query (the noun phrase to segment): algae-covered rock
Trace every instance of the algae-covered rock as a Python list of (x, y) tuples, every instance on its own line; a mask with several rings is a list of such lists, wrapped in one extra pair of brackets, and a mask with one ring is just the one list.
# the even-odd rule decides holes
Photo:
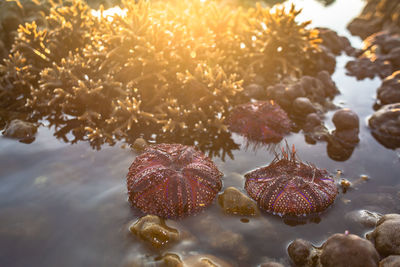
[(368, 238), (371, 239), (379, 253), (383, 256), (394, 255), (400, 255), (400, 214), (387, 214), (382, 217), (378, 222), (376, 227), (374, 231), (368, 235)]
[(224, 192), (218, 196), (218, 202), (221, 207), (225, 213), (230, 214), (250, 216), (259, 215), (259, 210), (255, 202), (250, 198), (236, 188), (232, 187), (229, 187), (224, 190)]
[(146, 215), (135, 222), (129, 227), (129, 231), (148, 244), (157, 249), (163, 248), (176, 242), (179, 241), (180, 237), (179, 231), (173, 228), (167, 226), (163, 218), (153, 215)]

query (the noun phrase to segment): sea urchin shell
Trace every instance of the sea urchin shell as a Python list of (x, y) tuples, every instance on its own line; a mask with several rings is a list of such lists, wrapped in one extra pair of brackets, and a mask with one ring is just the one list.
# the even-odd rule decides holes
[(270, 165), (255, 170), (245, 174), (246, 181), (245, 188), (250, 196), (256, 201), (259, 207), (271, 213), (281, 215), (306, 215), (323, 211), (332, 204), (338, 192), (337, 186), (326, 170), (321, 170), (310, 164), (306, 164), (297, 159), (295, 155), (295, 150), (293, 146), (292, 152), (282, 150), (282, 157), (276, 156)]
[(208, 157), (193, 147), (179, 144), (160, 144), (147, 147), (143, 153), (137, 157), (130, 167), (127, 177), (127, 182), (129, 199), (133, 206), (148, 214), (154, 214), (164, 218), (175, 218), (195, 213), (203, 209), (211, 203), (222, 186), (221, 178), (222, 174)]
[(236, 132), (246, 137), (251, 141), (256, 141), (268, 143), (273, 142), (279, 142), (283, 137), (285, 135), (289, 133), (291, 128), (292, 123), (283, 109), (272, 100), (270, 101), (258, 101), (236, 106), (231, 112), (228, 118), (227, 122), (231, 131)]

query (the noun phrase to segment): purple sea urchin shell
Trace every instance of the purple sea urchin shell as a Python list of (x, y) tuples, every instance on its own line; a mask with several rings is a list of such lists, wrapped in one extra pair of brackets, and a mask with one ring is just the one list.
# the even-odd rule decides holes
[(292, 124), (285, 111), (277, 104), (272, 100), (270, 101), (259, 101), (236, 106), (231, 112), (227, 121), (230, 130), (238, 133), (246, 137), (252, 141), (258, 141), (267, 143), (274, 142), (279, 142), (284, 136), (290, 132), (291, 126)]
[(272, 213), (280, 215), (293, 215), (300, 216), (320, 212), (324, 210), (333, 203), (338, 191), (333, 179), (331, 178), (326, 170), (321, 170), (310, 164), (306, 164), (296, 159), (294, 146), (292, 152), (282, 151), (282, 159), (277, 155), (270, 165), (255, 170), (245, 174), (246, 181), (245, 188), (250, 196), (255, 200), (260, 208)]
[(127, 176), (127, 182), (129, 199), (133, 206), (148, 214), (154, 214), (164, 218), (175, 218), (195, 213), (203, 209), (211, 203), (222, 186), (221, 178), (222, 174), (208, 157), (193, 147), (179, 144), (161, 144), (149, 146), (145, 149), (144, 153), (137, 157), (130, 167)]

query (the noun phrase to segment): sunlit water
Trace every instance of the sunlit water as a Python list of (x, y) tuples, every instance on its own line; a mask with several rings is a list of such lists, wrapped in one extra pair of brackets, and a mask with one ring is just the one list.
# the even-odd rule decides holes
[[(289, 242), (296, 238), (306, 238), (318, 246), (331, 234), (348, 230), (353, 233), (363, 235), (368, 229), (345, 218), (345, 213), (364, 208), (381, 213), (400, 212), (400, 184), (398, 177), (400, 162), (398, 152), (384, 148), (370, 134), (366, 120), (371, 115), (376, 89), (380, 84), (379, 79), (359, 81), (345, 75), (344, 65), (350, 58), (340, 55), (337, 64), (337, 69), (333, 77), (342, 94), (334, 99), (338, 105), (351, 108), (361, 117), (360, 143), (347, 161), (337, 162), (328, 157), (325, 143), (310, 145), (305, 142), (302, 134), (292, 134), (287, 138), (288, 144), (295, 144), (301, 159), (310, 162), (333, 173), (337, 170), (343, 170), (343, 177), (355, 182), (362, 175), (368, 175), (370, 180), (360, 184), (345, 194), (341, 193), (332, 207), (318, 217), (308, 220), (306, 224), (295, 225), (278, 217), (265, 214), (244, 224), (239, 216), (225, 216), (216, 203), (203, 213), (177, 222), (167, 222), (189, 236), (186, 241), (162, 251), (152, 251), (128, 233), (127, 226), (141, 215), (130, 207), (127, 201), (125, 175), (136, 154), (129, 149), (123, 149), (118, 145), (97, 151), (92, 150), (87, 143), (66, 144), (52, 136), (52, 131), (42, 126), (34, 143), (27, 145), (1, 137), (0, 142), (0, 266), (127, 266), (132, 263), (150, 262), (167, 251), (184, 257), (195, 254), (212, 254), (238, 266), (255, 266), (269, 259), (274, 259), (288, 265), (286, 249)], [(302, 20), (313, 19), (313, 26), (329, 27), (350, 38), (354, 46), (360, 46), (361, 42), (358, 38), (351, 37), (345, 28), (346, 24), (361, 11), (364, 2), (359, 0), (339, 0), (327, 8), (318, 2), (293, 0), (297, 7), (303, 7)], [(234, 159), (227, 158), (223, 161), (217, 157), (213, 159), (224, 174), (224, 187), (233, 186), (242, 189), (244, 184), (243, 173), (268, 163), (274, 158), (273, 153), (264, 147), (247, 148), (242, 138), (235, 135), (235, 141), (243, 143), (241, 149), (234, 151)], [(210, 244), (208, 230), (234, 232), (238, 244), (220, 247)], [(332, 128), (331, 111), (326, 117), (326, 124)]]

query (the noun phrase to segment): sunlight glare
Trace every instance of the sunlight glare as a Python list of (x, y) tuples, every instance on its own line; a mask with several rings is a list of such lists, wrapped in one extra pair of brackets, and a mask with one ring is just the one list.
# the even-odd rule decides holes
[(100, 19), (101, 17), (105, 18), (110, 22), (112, 22), (115, 16), (124, 17), (127, 15), (127, 11), (128, 11), (126, 8), (122, 9), (120, 7), (116, 6), (103, 11), (99, 10), (93, 10), (91, 11), (92, 15)]

